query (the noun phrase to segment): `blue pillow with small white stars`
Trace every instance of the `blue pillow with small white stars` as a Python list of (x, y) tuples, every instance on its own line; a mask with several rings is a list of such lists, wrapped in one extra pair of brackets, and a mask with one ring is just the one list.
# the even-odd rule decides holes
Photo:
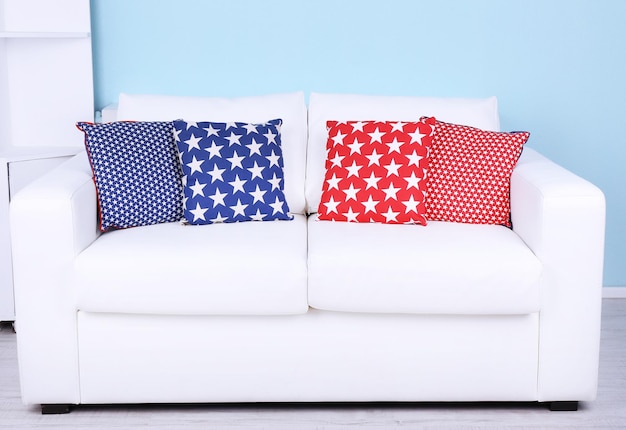
[(174, 121), (174, 133), (180, 156), (183, 173), (184, 194), (183, 203), (184, 216), (187, 223), (195, 225), (250, 221), (293, 220), (284, 193), (284, 180), (280, 130), (283, 120), (275, 119), (262, 124), (255, 124), (240, 122), (189, 122), (182, 120)]
[(101, 231), (149, 225), (168, 222), (179, 221), (183, 218), (182, 203), (182, 171), (178, 157), (178, 151), (174, 141), (173, 124), (169, 122), (115, 122), (100, 124), (81, 122), (77, 123), (78, 129), (84, 132), (86, 148), (94, 176), (98, 199)]

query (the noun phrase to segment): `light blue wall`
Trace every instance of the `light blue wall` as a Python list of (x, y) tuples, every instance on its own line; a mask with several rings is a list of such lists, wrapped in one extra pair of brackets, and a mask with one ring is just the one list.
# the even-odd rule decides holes
[[(606, 193), (608, 209), (605, 285), (626, 285), (626, 135), (622, 129), (626, 124), (626, 1), (618, 0), (175, 0), (92, 0), (96, 107), (100, 108), (115, 101), (119, 92), (236, 96), (300, 90), (305, 91), (411, 95), (499, 97), (502, 129), (532, 131), (530, 145), (597, 185)], [(580, 229), (585, 228), (586, 219), (580, 219)]]

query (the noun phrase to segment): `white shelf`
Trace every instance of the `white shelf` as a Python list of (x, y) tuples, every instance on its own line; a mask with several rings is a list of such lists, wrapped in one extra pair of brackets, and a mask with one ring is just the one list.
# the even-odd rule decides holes
[(89, 0), (0, 0), (0, 320), (15, 320), (8, 209), (11, 197), (35, 178), (75, 154), (84, 150), (84, 135), (74, 127), (76, 122), (93, 120), (93, 83)]
[(17, 147), (42, 146), (83, 146), (83, 138), (73, 125), (78, 121), (93, 121), (93, 94), (90, 32), (60, 31), (6, 31), (0, 33), (0, 117), (0, 151), (11, 146)]
[(6, 31), (0, 31), (0, 38), (7, 39), (11, 39), (13, 38), (18, 39), (31, 38), (35, 39), (56, 38), (86, 38), (90, 37), (90, 32), (28, 32)]

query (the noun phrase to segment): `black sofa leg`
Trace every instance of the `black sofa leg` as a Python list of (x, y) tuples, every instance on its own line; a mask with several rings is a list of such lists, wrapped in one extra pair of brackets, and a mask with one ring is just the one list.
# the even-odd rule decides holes
[(65, 414), (70, 412), (70, 404), (42, 404), (41, 406), (41, 410), (42, 414)]
[(550, 403), (549, 407), (551, 411), (577, 411), (578, 409), (578, 401), (553, 401), (555, 402), (550, 402)]

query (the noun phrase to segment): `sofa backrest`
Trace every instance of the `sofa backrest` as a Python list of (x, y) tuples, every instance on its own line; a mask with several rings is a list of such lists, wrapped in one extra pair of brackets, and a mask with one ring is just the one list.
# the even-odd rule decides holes
[(284, 162), (284, 191), (291, 213), (304, 213), (305, 209), (304, 187), (306, 154), (307, 126), (307, 112), (303, 92), (235, 98), (201, 97), (120, 94), (116, 120), (155, 121), (167, 121), (182, 119), (189, 121), (236, 122), (264, 123), (269, 120), (279, 118), (283, 120), (281, 131)]
[(442, 121), (478, 127), (484, 130), (499, 131), (499, 118), (496, 98), (447, 98), (361, 95), (312, 93), (309, 100), (308, 115), (308, 138), (306, 184), (305, 190), (307, 203), (307, 212), (312, 213), (317, 212), (321, 196), (325, 168), (327, 133), (326, 124), (327, 120), (348, 121), (353, 120), (416, 121), (423, 116), (432, 116)]

